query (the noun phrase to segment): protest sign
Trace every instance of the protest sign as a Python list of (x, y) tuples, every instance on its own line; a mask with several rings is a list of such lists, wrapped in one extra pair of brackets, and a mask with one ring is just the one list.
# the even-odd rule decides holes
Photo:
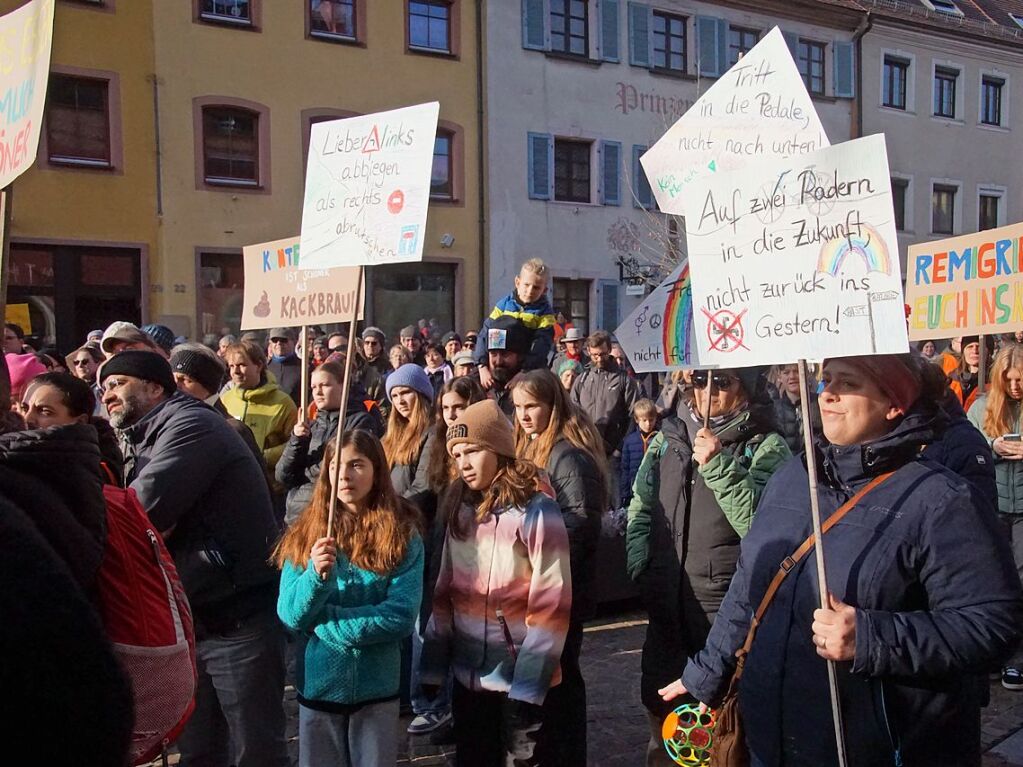
[(794, 158), (765, 161), (749, 169), (704, 177), (691, 184), (692, 212), (687, 218), (687, 239), (694, 312), (694, 332), (702, 364), (732, 367), (821, 359), (829, 356), (906, 352), (907, 344), (899, 255), (884, 135), (874, 135)]
[(33, 333), (29, 304), (25, 303), (18, 303), (16, 304), (6, 304), (4, 308), (5, 318), (5, 322), (13, 323), (19, 325), (26, 335)]
[(1001, 333), (1023, 330), (1023, 223), (1004, 227), (937, 241), (909, 246), (907, 263), (907, 302), (910, 308), (909, 337), (914, 341), (966, 335)]
[(641, 163), (660, 210), (668, 213), (684, 215), (692, 198), (688, 190), (696, 180), (716, 173), (727, 172), (765, 159), (803, 154), (829, 146), (829, 142), (780, 29), (776, 27), (711, 86), (697, 101), (641, 158)]
[(692, 298), (688, 260), (684, 258), (665, 281), (660, 284), (636, 308), (615, 331), (615, 337), (627, 355), (634, 370), (639, 373), (654, 372), (699, 366), (693, 332)]
[(299, 237), (294, 237), (243, 247), (244, 281), (242, 316), (240, 327), (245, 330), (345, 322), (350, 321), (357, 309), (361, 318), (362, 306), (356, 307), (357, 284), (360, 271), (358, 267), (311, 270), (303, 268)]
[(311, 131), (301, 229), (304, 269), (400, 263), (422, 259), (439, 104), (434, 102), (386, 112), (314, 124)]

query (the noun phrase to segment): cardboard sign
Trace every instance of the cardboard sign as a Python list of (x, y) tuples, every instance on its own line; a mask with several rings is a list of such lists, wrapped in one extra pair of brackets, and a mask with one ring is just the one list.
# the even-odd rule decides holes
[(699, 179), (740, 168), (765, 159), (794, 156), (816, 151), (830, 145), (781, 31), (776, 27), (713, 84), (640, 160), (660, 210), (668, 213), (685, 215), (695, 196), (690, 194), (690, 187)]
[(311, 131), (302, 219), (303, 269), (386, 264), (422, 260), (439, 103), (434, 102), (392, 111), (314, 124)]
[(276, 327), (296, 327), (304, 325), (349, 322), (357, 310), (362, 318), (362, 306), (355, 307), (356, 291), (359, 269), (354, 267), (314, 270), (306, 269), (302, 264), (302, 252), (299, 238), (295, 237), (243, 247), (244, 281), (242, 316), (240, 326), (242, 330), (265, 329)]
[(18, 303), (16, 304), (6, 304), (4, 309), (5, 313), (5, 322), (13, 323), (19, 325), (25, 334), (33, 334), (30, 312), (30, 306), (26, 303)]
[(688, 260), (684, 258), (667, 279), (651, 292), (623, 322), (615, 332), (615, 338), (621, 345), (636, 372), (641, 373), (699, 367), (696, 345), (693, 335), (692, 295)]
[(907, 263), (907, 302), (910, 307), (909, 335), (912, 340), (924, 340), (964, 335), (1002, 333), (1023, 330), (1023, 222), (1013, 225), (909, 247)]
[(687, 219), (688, 256), (691, 269), (695, 336), (702, 364), (727, 367), (788, 363), (803, 359), (904, 352), (908, 349), (898, 247), (884, 135), (874, 135), (794, 158), (769, 161), (741, 171), (705, 177), (691, 184), (692, 210)]

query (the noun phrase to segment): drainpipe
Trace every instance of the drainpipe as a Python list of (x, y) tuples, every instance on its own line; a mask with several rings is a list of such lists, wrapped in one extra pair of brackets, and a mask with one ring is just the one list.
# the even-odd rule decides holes
[(860, 138), (863, 134), (863, 73), (862, 38), (871, 30), (873, 22), (871, 12), (867, 10), (852, 37), (855, 46), (856, 68), (856, 132), (854, 138)]
[(478, 246), (480, 275), (479, 286), (479, 306), (481, 323), (486, 314), (488, 274), (486, 251), (485, 164), (485, 121), (484, 104), (483, 7), (483, 0), (476, 0), (476, 54), (477, 76), (477, 153), (478, 175), (477, 187), (479, 212), (478, 219)]
[(158, 216), (163, 216), (162, 197), (162, 157), (160, 127), (159, 94), (158, 75), (154, 72), (152, 77), (153, 93), (154, 132), (155, 148), (156, 197), (156, 212)]

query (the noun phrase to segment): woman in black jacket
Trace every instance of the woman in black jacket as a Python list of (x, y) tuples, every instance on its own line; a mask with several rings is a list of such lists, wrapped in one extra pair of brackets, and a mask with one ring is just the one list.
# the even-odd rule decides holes
[[(1007, 658), (1021, 634), (1023, 595), (1007, 542), (988, 503), (978, 497), (976, 488), (938, 464), (918, 457), (922, 446), (935, 440), (946, 421), (938, 403), (942, 392), (925, 390), (918, 361), (905, 354), (831, 359), (825, 363), (820, 404), (824, 436), (813, 456), (818, 466), (820, 512), (824, 521), (872, 481), (893, 472), (864, 495), (824, 537), (830, 608), (819, 608), (816, 562), (812, 553), (790, 568), (760, 622), (739, 682), (739, 704), (754, 765), (814, 766), (837, 763), (826, 660), (836, 661), (849, 765), (980, 765), (980, 704), (986, 693), (986, 674)], [(804, 458), (787, 462), (769, 481), (748, 535), (743, 540), (739, 566), (703, 650), (690, 660), (680, 679), (659, 691), (667, 701), (687, 691), (706, 704), (718, 706), (730, 681), (755, 611), (780, 565), (811, 533), (807, 471)]]

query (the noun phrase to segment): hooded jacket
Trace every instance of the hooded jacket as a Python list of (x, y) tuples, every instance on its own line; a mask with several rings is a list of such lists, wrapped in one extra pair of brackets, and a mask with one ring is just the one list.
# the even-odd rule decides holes
[(222, 393), (221, 400), (229, 413), (250, 428), (257, 443), (263, 451), (268, 469), (272, 472), (283, 451), (298, 417), (297, 407), (294, 401), (271, 380), (266, 378), (257, 388), (245, 389), (236, 386)]
[[(896, 473), (862, 499), (824, 538), (829, 590), (842, 602), (856, 608), (855, 658), (836, 664), (849, 765), (980, 765), (979, 705), (988, 681), (979, 677), (1006, 659), (1019, 639), (1023, 622), (1023, 594), (1010, 549), (994, 513), (971, 485), (937, 464), (917, 458), (921, 446), (937, 438), (918, 409), (881, 439), (861, 445), (819, 447), (819, 503), (823, 522), (874, 476), (895, 469)], [(748, 746), (764, 764), (809, 767), (836, 763), (826, 662), (817, 655), (812, 639), (813, 611), (819, 606), (815, 557), (809, 554), (790, 571), (761, 621), (739, 685), (739, 700)], [(811, 532), (807, 470), (803, 459), (789, 461), (768, 483), (749, 534), (743, 540), (740, 564), (703, 651), (690, 661), (682, 675), (682, 682), (697, 699), (717, 706), (726, 689), (754, 611), (781, 563)]]
[(612, 358), (604, 369), (599, 369), (592, 365), (586, 368), (573, 384), (570, 393), (571, 401), (589, 415), (604, 441), (606, 454), (610, 455), (619, 448), (631, 424), (632, 407), (639, 398), (635, 384)]

